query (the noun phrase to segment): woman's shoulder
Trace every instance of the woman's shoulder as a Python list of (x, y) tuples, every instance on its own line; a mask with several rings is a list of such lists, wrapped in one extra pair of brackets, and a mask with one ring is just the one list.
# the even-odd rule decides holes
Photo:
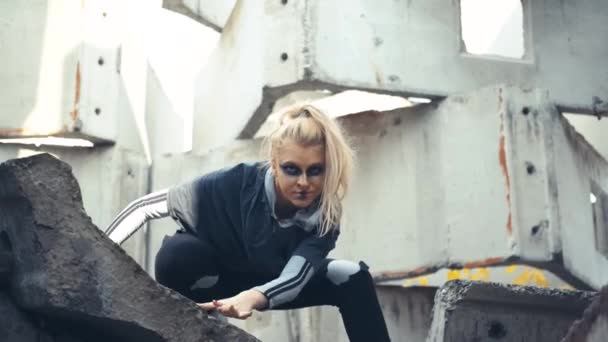
[(201, 177), (201, 183), (214, 184), (221, 187), (229, 187), (237, 189), (247, 185), (253, 185), (263, 181), (266, 172), (269, 166), (267, 162), (242, 162), (240, 163), (231, 165), (217, 170)]
[(261, 161), (255, 162), (241, 162), (237, 164), (221, 169), (220, 172), (230, 176), (230, 175), (244, 177), (256, 177), (263, 176), (268, 168), (269, 167), (269, 163)]

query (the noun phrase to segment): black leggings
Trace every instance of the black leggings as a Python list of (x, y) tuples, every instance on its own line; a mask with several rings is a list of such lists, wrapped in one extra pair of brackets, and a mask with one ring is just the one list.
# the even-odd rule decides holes
[[(227, 272), (211, 245), (188, 233), (179, 232), (172, 236), (166, 238), (156, 257), (155, 268), (156, 279), (159, 283), (176, 291), (196, 302), (200, 303), (233, 296), (241, 292), (275, 279), (278, 275), (238, 272)], [(356, 264), (349, 261), (326, 259), (322, 267), (304, 287), (296, 299), (275, 309), (282, 310), (324, 305), (331, 305), (339, 308), (350, 341), (390, 341), (384, 320), (376, 294), (374, 284), (366, 265), (362, 262)]]

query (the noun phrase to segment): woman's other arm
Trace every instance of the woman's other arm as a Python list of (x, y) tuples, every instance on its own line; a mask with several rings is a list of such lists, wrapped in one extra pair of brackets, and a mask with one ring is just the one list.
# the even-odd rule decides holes
[(121, 244), (136, 232), (149, 220), (168, 216), (167, 195), (168, 190), (166, 189), (149, 194), (132, 202), (123, 210), (119, 214), (106, 229), (105, 232), (114, 242)]

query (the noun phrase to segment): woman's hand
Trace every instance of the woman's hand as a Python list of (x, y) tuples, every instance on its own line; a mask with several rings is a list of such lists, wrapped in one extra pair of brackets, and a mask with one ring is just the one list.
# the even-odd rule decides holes
[(239, 319), (248, 319), (252, 314), (252, 310), (259, 310), (267, 307), (268, 301), (262, 293), (256, 290), (246, 290), (232, 297), (205, 303), (197, 304), (200, 308), (206, 311), (216, 310), (224, 316)]

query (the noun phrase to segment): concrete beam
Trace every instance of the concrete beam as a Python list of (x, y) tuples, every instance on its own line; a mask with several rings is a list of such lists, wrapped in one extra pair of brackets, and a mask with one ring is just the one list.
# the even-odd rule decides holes
[(219, 32), (221, 32), (226, 23), (237, 0), (163, 0), (163, 8), (165, 8), (184, 15), (194, 20)]
[(592, 292), (566, 291), (533, 287), (511, 286), (488, 283), (461, 281), (452, 281), (447, 283), (436, 292), (433, 314), (433, 320), (427, 341), (432, 342), (500, 340), (506, 342), (526, 341), (547, 342), (559, 341), (565, 335), (573, 321), (580, 315), (593, 299), (596, 294)]
[(600, 292), (598, 296), (590, 306), (585, 311), (583, 317), (575, 322), (569, 330), (567, 335), (561, 342), (600, 342), (608, 340), (608, 286), (605, 286)]
[(128, 120), (135, 117), (136, 126), (131, 132), (141, 131), (143, 126), (145, 103), (145, 74), (147, 66), (137, 32), (144, 24), (156, 2), (131, 3), (96, 0), (81, 2), (54, 0), (38, 0), (27, 2), (8, 0), (0, 3), (0, 20), (6, 23), (0, 35), (0, 45), (5, 50), (15, 52), (0, 55), (0, 82), (6, 90), (0, 94), (1, 111), (0, 138), (44, 137), (49, 136), (85, 139), (99, 146), (112, 144), (123, 137), (119, 131), (129, 126)]
[(253, 337), (226, 323), (208, 318), (192, 301), (156, 283), (117, 245), (111, 242), (90, 220), (83, 208), (79, 186), (72, 174), (70, 166), (47, 154), (11, 160), (0, 165), (0, 236), (10, 244), (15, 258), (13, 274), (10, 280), (10, 296), (19, 307), (32, 313), (63, 321), (69, 321), (105, 340), (188, 341), (199, 341), (204, 338), (219, 341), (257, 341)]
[[(568, 3), (556, 0), (523, 3), (525, 53), (522, 59), (472, 55), (466, 52), (462, 43), (459, 2), (436, 0), (395, 1), (379, 4), (374, 1), (359, 1), (355, 6), (349, 0), (331, 1), (310, 0), (306, 1), (287, 1), (237, 2), (222, 32), (221, 42), (214, 56), (201, 74), (195, 106), (195, 132), (211, 132), (195, 135), (194, 148), (200, 152), (225, 144), (235, 137), (252, 138), (278, 99), (292, 91), (322, 89), (359, 89), (384, 93), (439, 98), (501, 83), (548, 89), (551, 99), (560, 109), (596, 115), (606, 115), (605, 105), (608, 82), (600, 71), (608, 54), (608, 44), (597, 44), (592, 37), (596, 35), (608, 35), (608, 29), (601, 14), (608, 11), (608, 3), (600, 0), (590, 0)], [(581, 32), (595, 32), (591, 35), (578, 34)]]

